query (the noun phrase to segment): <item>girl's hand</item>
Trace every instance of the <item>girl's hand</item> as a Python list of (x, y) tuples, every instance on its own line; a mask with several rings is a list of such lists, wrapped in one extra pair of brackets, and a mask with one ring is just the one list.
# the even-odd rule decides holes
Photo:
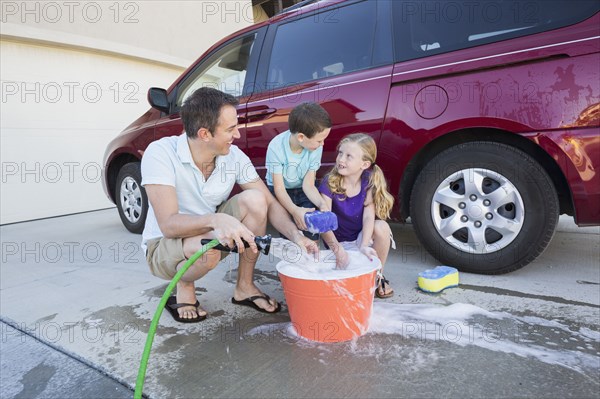
[(373, 261), (373, 258), (377, 258), (378, 257), (377, 253), (372, 247), (366, 246), (362, 246), (359, 251), (369, 258), (369, 260)]
[(349, 263), (349, 257), (347, 253), (343, 247), (339, 246), (337, 251), (335, 251), (336, 261), (336, 269), (346, 269)]
[(295, 223), (297, 227), (301, 230), (306, 231), (307, 227), (305, 223), (305, 214), (309, 212), (311, 212), (315, 210), (315, 208), (309, 208), (297, 207), (295, 211), (292, 215)]

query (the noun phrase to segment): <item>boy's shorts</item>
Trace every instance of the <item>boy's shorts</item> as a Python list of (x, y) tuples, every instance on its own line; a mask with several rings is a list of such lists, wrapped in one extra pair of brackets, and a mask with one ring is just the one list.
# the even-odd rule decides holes
[[(157, 277), (168, 280), (172, 280), (177, 271), (177, 266), (183, 261), (189, 260), (185, 256), (183, 249), (183, 238), (176, 238), (174, 239), (162, 237), (148, 240), (147, 245), (146, 257), (151, 273)], [(236, 195), (219, 206), (216, 213), (222, 213), (230, 215), (239, 220), (241, 219), (241, 214), (238, 202), (238, 196)], [(221, 261), (230, 253), (221, 251)]]
[[(307, 208), (316, 208), (314, 204), (310, 201), (304, 192), (302, 188), (297, 188), (293, 189), (285, 189), (294, 204), (300, 207)], [(320, 236), (319, 234), (314, 234), (307, 231), (303, 231), (304, 236), (314, 241), (319, 240)], [(274, 187), (272, 186), (268, 186), (269, 191), (275, 196)], [(284, 235), (280, 234), (281, 237), (286, 238)]]

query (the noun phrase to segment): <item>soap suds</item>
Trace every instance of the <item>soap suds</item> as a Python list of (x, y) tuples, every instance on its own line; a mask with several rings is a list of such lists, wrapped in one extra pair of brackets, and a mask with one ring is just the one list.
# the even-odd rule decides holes
[[(408, 348), (425, 345), (429, 349), (436, 348), (434, 342), (445, 342), (463, 347), (474, 346), (496, 352), (514, 355), (525, 358), (531, 358), (544, 363), (563, 367), (585, 374), (598, 369), (600, 362), (600, 332), (584, 327), (574, 330), (557, 320), (549, 320), (538, 317), (512, 315), (506, 312), (491, 312), (473, 305), (458, 303), (447, 306), (412, 304), (398, 304), (375, 302), (373, 308), (369, 327), (365, 336), (341, 344), (351, 355), (390, 359), (401, 354), (406, 355)], [(278, 323), (277, 325), (263, 326), (251, 330), (248, 334), (258, 334), (275, 329), (287, 336), (296, 345), (309, 347), (326, 348), (324, 344), (310, 341), (294, 335), (292, 323)], [(382, 335), (390, 335), (403, 337), (402, 344), (383, 345), (372, 339)], [(423, 362), (429, 362), (438, 355), (431, 352)]]
[(284, 244), (278, 244), (272, 249), (275, 256), (282, 259), (276, 266), (278, 272), (286, 276), (299, 279), (312, 280), (340, 280), (348, 278), (355, 277), (369, 273), (381, 268), (381, 262), (376, 258), (370, 260), (363, 254), (357, 251), (347, 251), (350, 263), (345, 269), (336, 269), (336, 258), (331, 250), (321, 250), (317, 260), (313, 255), (300, 253), (297, 248)]

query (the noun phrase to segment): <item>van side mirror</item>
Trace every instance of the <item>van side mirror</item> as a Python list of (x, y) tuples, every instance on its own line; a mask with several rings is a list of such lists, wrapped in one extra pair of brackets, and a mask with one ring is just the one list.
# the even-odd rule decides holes
[(170, 112), (170, 108), (166, 89), (151, 87), (148, 92), (148, 101), (152, 107), (168, 114)]

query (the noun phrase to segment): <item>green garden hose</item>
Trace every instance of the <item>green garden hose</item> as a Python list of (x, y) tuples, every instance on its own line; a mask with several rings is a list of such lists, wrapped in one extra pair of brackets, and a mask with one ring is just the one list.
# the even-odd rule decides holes
[(159, 303), (150, 326), (145, 345), (140, 365), (135, 388), (134, 399), (141, 399), (142, 395), (147, 366), (154, 337), (159, 320), (167, 301), (176, 285), (181, 278), (192, 264), (198, 259), (207, 251), (220, 244), (217, 239), (213, 239), (193, 255), (176, 274), (166, 289)]

